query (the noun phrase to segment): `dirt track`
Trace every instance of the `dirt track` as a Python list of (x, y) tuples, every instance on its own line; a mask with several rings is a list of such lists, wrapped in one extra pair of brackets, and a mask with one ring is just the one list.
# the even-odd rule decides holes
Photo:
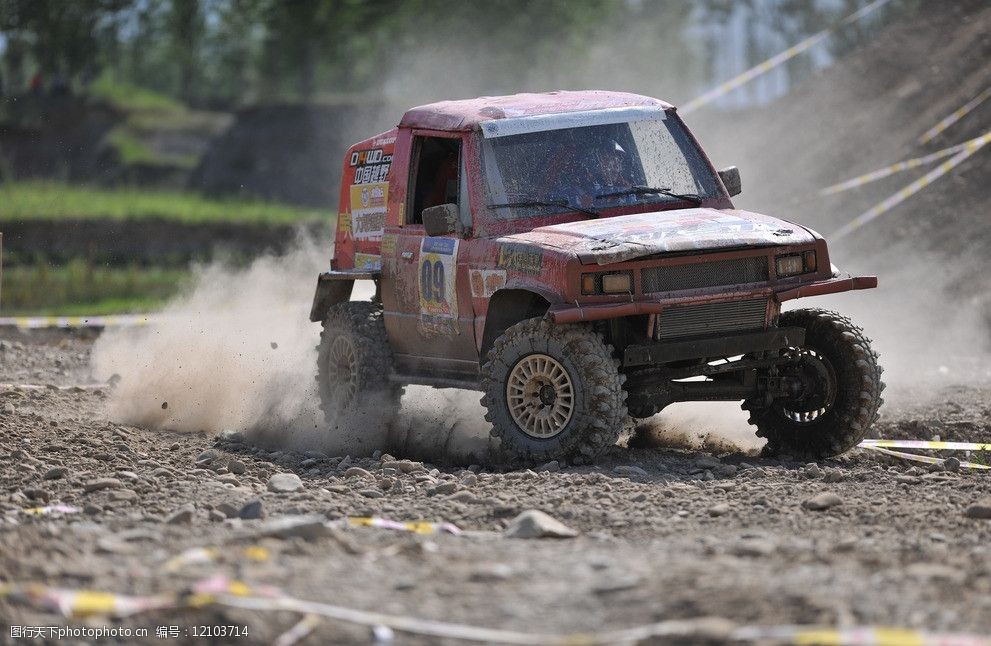
[[(237, 439), (146, 430), (108, 422), (100, 412), (109, 390), (2, 387), (0, 399), (0, 581), (141, 594), (176, 591), (217, 573), (258, 585), (276, 586), (292, 596), (359, 609), (529, 632), (567, 632), (613, 629), (670, 619), (721, 618), (736, 625), (818, 624), (827, 626), (888, 625), (935, 631), (991, 632), (991, 521), (967, 518), (964, 509), (991, 493), (987, 474), (935, 472), (861, 450), (820, 465), (787, 464), (736, 454), (716, 455), (671, 449), (617, 449), (596, 467), (502, 473), (406, 463), (383, 466), (382, 460), (270, 452)], [(945, 390), (937, 405), (888, 406), (879, 433), (889, 437), (991, 440), (987, 390), (971, 387)], [(58, 339), (24, 345), (5, 341), (0, 352), (0, 383), (68, 385), (87, 382), (88, 342)], [(298, 614), (213, 608), (163, 611), (92, 624), (149, 628), (154, 642), (155, 627), (230, 624), (249, 625), (249, 636), (218, 643), (269, 643), (298, 620)], [(444, 520), (466, 530), (463, 535), (418, 535), (368, 527), (335, 529), (313, 522), (282, 530), (294, 536), (274, 538), (272, 521), (300, 514), (322, 514), (326, 519), (373, 515), (400, 520)], [(544, 510), (579, 533), (576, 538), (525, 540), (503, 537), (502, 530), (518, 513), (530, 509)], [(8, 625), (64, 625), (64, 618), (0, 600), (1, 642), (10, 638)], [(326, 620), (305, 643), (359, 643), (371, 640), (370, 629)], [(216, 562), (166, 565), (185, 549), (206, 546), (222, 547)], [(270, 477), (276, 473), (298, 473), (303, 488), (290, 494), (267, 491)], [(55, 502), (78, 507), (82, 513), (32, 518), (21, 510)], [(831, 491), (842, 503), (821, 512), (804, 508), (803, 501)], [(253, 500), (260, 500), (265, 520), (226, 518)], [(250, 560), (243, 548), (260, 545), (268, 549), (268, 560)], [(397, 643), (437, 643), (437, 639), (396, 634)]]

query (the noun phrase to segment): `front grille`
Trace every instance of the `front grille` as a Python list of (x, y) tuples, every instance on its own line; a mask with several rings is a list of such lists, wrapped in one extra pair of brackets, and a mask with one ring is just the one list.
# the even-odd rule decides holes
[(737, 284), (764, 282), (768, 281), (768, 263), (765, 255), (727, 260), (645, 268), (641, 272), (642, 293), (666, 292), (675, 290), (703, 288)]
[(659, 340), (719, 333), (748, 331), (764, 329), (767, 304), (767, 300), (747, 300), (684, 306), (665, 309), (658, 317), (655, 336)]

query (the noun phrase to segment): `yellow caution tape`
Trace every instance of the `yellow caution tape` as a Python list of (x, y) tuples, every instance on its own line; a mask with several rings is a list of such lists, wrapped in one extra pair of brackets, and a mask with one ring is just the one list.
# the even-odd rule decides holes
[[(943, 464), (946, 459), (896, 451), (879, 446), (869, 445), (861, 445), (862, 448), (913, 461), (930, 464)], [(983, 470), (990, 470), (991, 466), (982, 464), (965, 461), (960, 461), (960, 466), (964, 468)]]
[(991, 131), (981, 136), (960, 144), (920, 157), (909, 159), (859, 176), (825, 188), (820, 191), (820, 195), (824, 196), (843, 192), (878, 180), (900, 172), (924, 166), (954, 154), (964, 149), (969, 145), (982, 145), (991, 141)]
[(991, 443), (956, 442), (948, 441), (900, 440), (883, 439), (865, 439), (859, 445), (864, 448), (872, 446), (891, 448), (903, 448), (949, 450), (982, 451), (991, 451)]
[(798, 645), (819, 646), (924, 646), (984, 646), (991, 644), (991, 640), (984, 636), (964, 634), (939, 634), (907, 629), (880, 627), (857, 627), (845, 629), (813, 628), (797, 626), (778, 626), (774, 627), (744, 627), (733, 632), (733, 638), (738, 641), (756, 642), (769, 641)]
[(919, 143), (927, 143), (958, 121), (991, 96), (991, 87), (988, 87), (975, 97), (943, 119), (932, 128), (919, 137)]
[(146, 315), (120, 315), (118, 316), (76, 316), (66, 317), (52, 316), (30, 317), (0, 317), (0, 327), (15, 327), (21, 329), (39, 329), (52, 328), (67, 329), (121, 327), (144, 326), (153, 322), (153, 317)]
[(801, 53), (807, 51), (841, 27), (856, 21), (888, 3), (891, 0), (875, 0), (832, 26), (771, 57), (728, 81), (721, 84), (679, 107), (679, 111), (683, 114), (689, 113), (730, 92), (780, 65)]
[(988, 142), (989, 138), (982, 137), (967, 144), (951, 158), (943, 162), (939, 166), (866, 211), (843, 226), (831, 235), (831, 240), (838, 240), (848, 235), (888, 211), (927, 186), (978, 151)]

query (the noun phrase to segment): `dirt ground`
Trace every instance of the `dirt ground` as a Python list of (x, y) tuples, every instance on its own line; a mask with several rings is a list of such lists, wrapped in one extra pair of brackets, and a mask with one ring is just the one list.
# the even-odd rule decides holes
[[(183, 590), (218, 573), (254, 586), (274, 586), (294, 597), (362, 610), (534, 633), (592, 632), (674, 619), (720, 618), (719, 628), (748, 625), (886, 626), (987, 635), (991, 630), (991, 520), (970, 519), (964, 510), (991, 493), (991, 482), (985, 472), (933, 470), (860, 449), (819, 465), (785, 463), (739, 454), (715, 454), (671, 448), (616, 449), (596, 466), (504, 472), (378, 459), (268, 451), (239, 438), (156, 431), (110, 423), (102, 412), (111, 387), (72, 388), (88, 382), (89, 342), (77, 338), (19, 339), (0, 344), (0, 582), (145, 595)], [(987, 387), (946, 388), (926, 404), (917, 395), (887, 407), (878, 434), (886, 437), (991, 440)], [(69, 625), (147, 628), (154, 642), (156, 627), (179, 627), (173, 642), (193, 642), (197, 626), (248, 625), (249, 635), (212, 643), (270, 643), (300, 619), (296, 613), (207, 606), (196, 610), (160, 610), (123, 619), (70, 620)], [(574, 538), (524, 540), (503, 535), (514, 517), (529, 509), (543, 510), (578, 533)], [(322, 521), (372, 515), (391, 519), (447, 521), (465, 532), (421, 535), (380, 528), (335, 527)], [(11, 600), (0, 601), (1, 641), (13, 641), (9, 626), (66, 626), (63, 617)], [(305, 643), (362, 643), (374, 639), (369, 627), (325, 619)], [(272, 475), (298, 474), (302, 487), (292, 492), (269, 491)], [(61, 503), (81, 512), (32, 517), (24, 509)], [(219, 547), (214, 559), (172, 561), (187, 549)], [(804, 501), (829, 492), (840, 502), (824, 511), (809, 510)], [(454, 643), (396, 631), (396, 643)], [(264, 519), (241, 519), (256, 510), (259, 501)], [(704, 642), (697, 631), (678, 643)]]

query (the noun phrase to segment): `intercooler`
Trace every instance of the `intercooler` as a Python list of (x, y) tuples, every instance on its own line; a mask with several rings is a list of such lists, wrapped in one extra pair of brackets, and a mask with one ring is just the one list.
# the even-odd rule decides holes
[(657, 318), (655, 330), (655, 339), (660, 340), (720, 333), (761, 330), (765, 328), (765, 324), (768, 301), (764, 299), (757, 299), (672, 307), (664, 310)]
[(641, 270), (641, 291), (645, 294), (675, 290), (694, 289), (751, 283), (765, 282), (769, 279), (767, 255), (727, 260), (645, 268)]

